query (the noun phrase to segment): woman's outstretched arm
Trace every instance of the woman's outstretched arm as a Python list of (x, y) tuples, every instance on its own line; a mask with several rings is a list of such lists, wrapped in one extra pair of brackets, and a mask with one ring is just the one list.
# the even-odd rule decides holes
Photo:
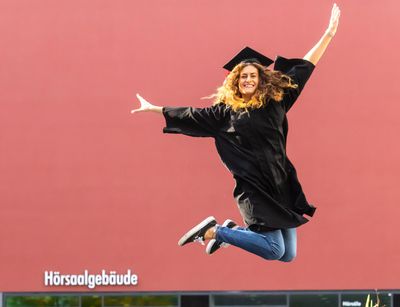
[(166, 106), (162, 107), (153, 105), (138, 94), (136, 95), (141, 104), (139, 108), (131, 110), (131, 113), (146, 112), (154, 112), (163, 115), (166, 121), (166, 126), (163, 130), (164, 133), (178, 133), (198, 137), (208, 137), (215, 136), (218, 132), (221, 126), (229, 115), (229, 111), (224, 104), (220, 104), (205, 108), (183, 107), (170, 107)]
[(315, 65), (316, 65), (324, 53), (331, 40), (334, 36), (336, 32), (339, 23), (340, 11), (339, 7), (335, 3), (332, 9), (330, 21), (328, 28), (324, 34), (315, 46), (305, 55), (303, 59), (307, 60)]
[(147, 101), (142, 97), (138, 94), (136, 94), (136, 96), (140, 102), (141, 104), (140, 108), (135, 109), (131, 110), (131, 113), (144, 112), (154, 112), (162, 114), (162, 111), (163, 107), (157, 106), (154, 105)]

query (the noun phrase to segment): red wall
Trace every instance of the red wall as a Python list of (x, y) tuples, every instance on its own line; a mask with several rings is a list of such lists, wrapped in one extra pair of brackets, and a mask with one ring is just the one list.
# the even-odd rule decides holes
[(226, 218), (241, 220), (232, 197), (233, 181), (216, 154), (212, 140), (162, 134), (163, 118), (155, 114), (129, 114), (138, 104), (134, 94), (138, 92), (155, 104), (205, 106), (210, 103), (199, 98), (213, 93), (226, 75), (220, 67), (243, 46), (248, 45), (270, 56), (302, 57), (319, 39), (328, 24), (332, 3), (328, 1), (197, 1), (193, 0), (155, 1), (101, 1), (3, 0), (0, 4), (0, 209), (0, 291), (86, 291), (86, 287), (70, 288), (45, 287), (42, 280), (45, 269), (77, 274), (86, 269), (97, 272), (103, 269), (121, 271), (131, 269), (140, 276), (137, 287), (98, 287), (100, 291), (115, 290), (153, 291), (158, 290), (268, 290), (398, 288), (400, 275), (398, 227), (400, 195), (398, 186), (400, 146), (397, 140), (400, 127), (398, 39), (400, 2), (396, 1), (341, 1), (342, 15), (337, 35), (320, 62), (296, 106), (290, 111), (289, 156), (295, 164), (308, 199), (319, 208), (312, 222), (299, 229), (298, 258), (292, 263), (268, 262), (233, 247), (208, 257), (200, 246), (177, 247), (177, 241), (184, 232), (206, 216), (213, 215), (222, 221)]

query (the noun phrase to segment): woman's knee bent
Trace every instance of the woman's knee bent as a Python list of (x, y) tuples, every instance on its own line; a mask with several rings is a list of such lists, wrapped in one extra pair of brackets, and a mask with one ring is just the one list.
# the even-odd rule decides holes
[(265, 259), (268, 260), (280, 260), (285, 254), (285, 247), (283, 246), (278, 245), (268, 248), (266, 248), (260, 256)]
[(290, 262), (294, 260), (296, 256), (296, 251), (294, 250), (290, 251), (292, 250), (288, 250), (281, 256), (283, 257), (279, 258), (279, 261), (286, 262)]

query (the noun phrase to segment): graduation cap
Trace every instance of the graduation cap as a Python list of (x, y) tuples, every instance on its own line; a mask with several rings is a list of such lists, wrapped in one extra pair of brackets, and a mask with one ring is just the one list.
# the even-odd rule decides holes
[(255, 62), (260, 64), (266, 67), (273, 63), (274, 61), (254, 50), (249, 47), (246, 47), (243, 49), (226, 64), (222, 67), (230, 71), (232, 71), (236, 65), (242, 62)]

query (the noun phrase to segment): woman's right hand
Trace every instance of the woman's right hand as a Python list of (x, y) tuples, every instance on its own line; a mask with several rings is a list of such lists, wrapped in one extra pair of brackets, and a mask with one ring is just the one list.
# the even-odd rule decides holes
[(136, 96), (140, 102), (141, 104), (140, 108), (135, 109), (131, 110), (131, 112), (132, 114), (138, 112), (147, 112), (151, 111), (159, 113), (162, 113), (162, 107), (159, 107), (152, 104), (146, 100), (138, 94), (136, 94)]
[(143, 112), (150, 111), (152, 104), (147, 101), (142, 97), (138, 94), (136, 94), (136, 96), (140, 102), (141, 103), (140, 108), (135, 109), (131, 110), (131, 112), (132, 114), (138, 112)]

